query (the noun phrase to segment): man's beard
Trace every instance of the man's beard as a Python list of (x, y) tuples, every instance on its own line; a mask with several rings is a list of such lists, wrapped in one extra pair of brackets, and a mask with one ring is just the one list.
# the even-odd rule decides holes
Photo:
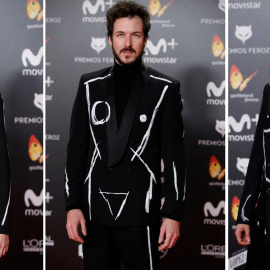
[[(112, 50), (115, 58), (120, 65), (125, 66), (129, 66), (129, 67), (137, 64), (137, 63), (142, 61), (142, 57), (144, 53), (144, 49), (141, 50), (140, 54), (136, 57), (134, 61), (129, 63), (124, 63), (120, 58), (115, 51), (113, 46), (112, 45)], [(124, 49), (120, 50), (119, 54), (126, 50), (130, 51), (130, 50), (135, 52), (135, 50), (131, 47), (125, 47)]]

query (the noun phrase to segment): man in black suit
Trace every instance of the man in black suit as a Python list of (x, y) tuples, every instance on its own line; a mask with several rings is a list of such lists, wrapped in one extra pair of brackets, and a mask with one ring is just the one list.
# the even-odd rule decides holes
[(3, 100), (0, 94), (0, 258), (7, 253), (9, 245), (10, 221), (10, 184), (9, 165), (8, 158), (7, 143), (5, 131), (4, 117), (4, 113)]
[(237, 225), (235, 233), (237, 241), (241, 245), (249, 245), (247, 260), (247, 269), (257, 269), (255, 270), (269, 269), (270, 253), (270, 86), (268, 83), (264, 89), (263, 98), (253, 146), (251, 154), (243, 192), (238, 212)]
[[(150, 28), (150, 17), (145, 7), (133, 2), (119, 2), (107, 11), (107, 25), (109, 42), (112, 47), (115, 59), (114, 66), (83, 75), (80, 80), (78, 92), (72, 111), (70, 136), (67, 153), (66, 174), (66, 194), (67, 230), (70, 239), (83, 243), (84, 263), (86, 269), (120, 269), (121, 259), (126, 270), (133, 269), (159, 269), (159, 257), (158, 250), (170, 249), (176, 242), (180, 233), (180, 224), (184, 206), (186, 185), (185, 180), (185, 164), (183, 138), (184, 134), (181, 112), (182, 106), (178, 81), (155, 70), (144, 66), (142, 59)], [(161, 158), (163, 159), (165, 168), (164, 174), (165, 178), (164, 185), (165, 199), (161, 211)], [(81, 226), (83, 238), (78, 235), (78, 225)], [(160, 229), (160, 218), (164, 219)]]

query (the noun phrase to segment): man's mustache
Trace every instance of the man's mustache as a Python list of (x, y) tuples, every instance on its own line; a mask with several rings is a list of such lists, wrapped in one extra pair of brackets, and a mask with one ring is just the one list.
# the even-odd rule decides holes
[(129, 51), (136, 53), (136, 51), (131, 47), (125, 47), (127, 48), (123, 48), (121, 51), (120, 49), (120, 53), (124, 52)]

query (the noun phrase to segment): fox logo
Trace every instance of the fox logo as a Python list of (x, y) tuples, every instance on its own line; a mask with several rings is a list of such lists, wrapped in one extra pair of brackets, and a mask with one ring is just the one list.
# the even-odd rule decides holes
[(223, 93), (225, 89), (225, 80), (221, 83), (220, 87), (217, 87), (214, 82), (209, 82), (207, 85), (206, 89), (208, 97), (211, 97), (211, 91), (212, 93), (215, 97), (220, 97)]
[(215, 217), (219, 216), (220, 213), (223, 208), (223, 213), (225, 216), (225, 201), (220, 201), (217, 207), (215, 208), (211, 202), (206, 202), (204, 206), (204, 214), (207, 218), (209, 216), (209, 212), (211, 216)]
[(87, 12), (91, 14), (92, 15), (96, 14), (97, 13), (99, 8), (101, 8), (101, 11), (104, 12), (105, 10), (105, 4), (104, 0), (97, 0), (95, 4), (93, 5), (89, 0), (85, 0), (83, 3), (82, 8), (83, 14), (86, 15), (87, 15)]
[(221, 11), (225, 12), (225, 0), (219, 0), (219, 2), (218, 6)]
[(238, 170), (244, 174), (245, 177), (246, 175), (249, 162), (249, 159), (247, 158), (241, 158), (237, 157), (237, 162), (236, 166)]
[(149, 40), (147, 42), (147, 48), (148, 50), (146, 52), (145, 55), (148, 55), (148, 51), (149, 50), (151, 54), (154, 55), (158, 55), (161, 49), (162, 49), (163, 53), (166, 53), (167, 51), (167, 43), (165, 39), (163, 38), (159, 40), (156, 46)]
[(92, 37), (91, 41), (91, 45), (92, 49), (94, 49), (98, 54), (103, 50), (106, 48), (106, 40), (105, 36), (104, 38), (98, 38)]
[[(43, 55), (43, 47), (40, 47), (39, 51), (38, 51), (37, 55), (34, 55), (30, 49), (25, 49), (22, 53), (22, 62), (25, 68), (26, 66), (27, 68), (29, 62), (32, 66), (38, 66), (41, 62)], [(28, 62), (26, 61), (28, 60)]]
[(228, 130), (229, 134), (231, 132), (231, 128), (236, 132), (238, 133), (242, 131), (245, 125), (248, 130), (251, 128), (251, 120), (249, 115), (247, 114), (243, 114), (239, 122), (236, 121), (234, 117), (230, 116), (229, 115), (228, 121), (229, 125)]
[(35, 94), (34, 99), (34, 105), (38, 108), (43, 112), (43, 94), (39, 94), (35, 93), (34, 96)]
[(216, 131), (222, 135), (223, 138), (225, 134), (225, 121), (216, 120), (216, 125), (215, 127)]
[(237, 38), (242, 41), (242, 42), (244, 45), (246, 41), (252, 37), (252, 30), (251, 25), (247, 26), (240, 26), (236, 25), (235, 35), (236, 37)]
[(29, 189), (25, 191), (24, 197), (25, 205), (28, 207), (30, 207), (30, 200), (32, 204), (37, 207), (41, 206), (43, 201), (43, 190), (41, 190), (40, 195), (37, 196), (33, 191), (34, 190)]

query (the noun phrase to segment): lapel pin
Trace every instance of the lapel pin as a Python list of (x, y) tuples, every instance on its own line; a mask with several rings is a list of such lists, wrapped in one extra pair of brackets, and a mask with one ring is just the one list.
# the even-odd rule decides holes
[(147, 120), (147, 116), (145, 114), (141, 114), (143, 115), (140, 115), (140, 121), (142, 122), (146, 122)]

